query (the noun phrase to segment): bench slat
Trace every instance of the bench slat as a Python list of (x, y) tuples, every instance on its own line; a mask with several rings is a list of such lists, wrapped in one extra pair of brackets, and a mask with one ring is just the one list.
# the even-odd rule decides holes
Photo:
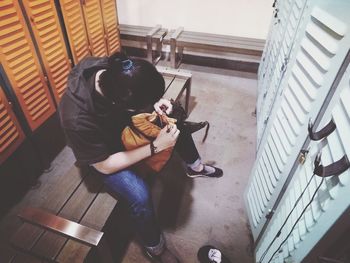
[(172, 33), (170, 36), (171, 39), (177, 39), (182, 33), (184, 29), (183, 27), (180, 27), (178, 28), (173, 32)]
[(205, 44), (223, 46), (234, 47), (236, 46), (250, 48), (257, 50), (262, 50), (264, 46), (254, 43), (237, 40), (231, 39), (207, 38), (200, 38), (189, 37), (185, 38), (180, 38), (177, 40), (177, 44), (182, 43), (190, 43)]
[(177, 69), (164, 67), (160, 66), (155, 67), (157, 68), (158, 72), (162, 74), (164, 78), (166, 76), (181, 78), (184, 79), (188, 79), (192, 77), (192, 76), (191, 72), (185, 70), (181, 70)]
[[(123, 38), (128, 36), (129, 35), (142, 37), (146, 37), (148, 33), (153, 33), (152, 36), (154, 37), (158, 37), (164, 35), (165, 32), (167, 32), (167, 29), (161, 28), (159, 25), (158, 27), (151, 28), (153, 27), (135, 28), (120, 28), (120, 33), (123, 37)], [(152, 31), (154, 32), (151, 32)]]
[[(122, 40), (137, 41), (146, 41), (146, 34), (142, 35), (136, 33), (134, 34), (121, 34), (121, 36)], [(158, 32), (152, 37), (152, 43), (158, 43), (159, 41), (159, 39), (163, 38), (166, 32), (165, 30), (162, 30)]]
[(80, 173), (80, 171), (77, 167), (73, 166), (70, 170), (58, 180), (57, 179), (56, 184), (52, 185), (48, 185), (44, 184), (38, 195), (41, 199), (35, 200), (35, 205), (41, 209), (49, 211), (53, 213), (58, 213), (67, 201), (70, 196), (79, 186), (83, 179), (83, 177)]
[[(86, 211), (94, 201), (95, 198), (102, 186), (102, 181), (96, 182), (96, 177), (89, 173), (85, 176), (84, 180), (78, 189), (74, 193), (64, 206), (62, 210), (58, 215), (62, 217), (79, 223), (86, 212)], [(67, 240), (67, 238), (51, 232), (47, 231), (38, 242), (32, 250), (36, 253), (44, 256), (51, 259), (56, 258)]]
[(184, 84), (185, 86), (186, 81), (187, 80), (183, 79), (176, 77), (169, 88), (166, 91), (164, 95), (165, 98), (170, 99), (177, 100), (177, 98), (181, 96), (184, 89)]
[[(57, 214), (67, 201), (67, 200), (80, 184), (82, 180), (82, 177), (79, 173), (78, 169), (74, 165), (67, 173), (66, 175), (62, 176), (62, 179), (57, 182), (53, 188), (52, 185), (44, 184), (39, 191), (38, 196), (42, 197), (35, 200), (35, 204), (39, 207), (43, 209)], [(11, 243), (19, 247), (24, 250), (30, 250), (40, 236), (43, 234), (44, 230), (36, 226), (26, 223), (25, 223), (20, 226), (18, 230), (11, 239)]]
[(174, 77), (167, 76), (163, 76), (165, 83), (165, 92), (168, 88), (170, 84), (171, 86), (171, 84), (174, 79)]
[(166, 36), (167, 30), (167, 29), (162, 28), (152, 36), (154, 37), (152, 38), (156, 38), (153, 40), (157, 40), (157, 38), (164, 38), (165, 34)]
[(28, 223), (24, 222), (12, 237), (10, 242), (16, 247), (17, 247), (25, 251), (29, 251), (32, 247), (37, 241), (44, 232), (45, 231), (41, 228)]
[[(82, 224), (92, 227), (100, 231), (102, 226), (103, 227), (107, 219), (112, 212), (117, 202), (118, 201), (106, 192), (101, 192), (89, 210), (85, 215), (81, 221)], [(65, 246), (60, 253), (59, 257), (56, 259), (60, 262), (82, 262), (88, 254), (89, 250), (88, 246), (83, 246), (78, 244), (73, 240), (69, 240)]]
[(119, 24), (119, 29), (122, 30), (149, 30), (151, 28), (153, 27), (146, 26), (132, 25), (123, 24)]
[(222, 45), (220, 46), (216, 45), (212, 45), (204, 43), (199, 45), (198, 43), (191, 43), (187, 42), (185, 43), (178, 43), (178, 46), (184, 46), (188, 48), (206, 49), (210, 49), (216, 51), (233, 52), (233, 53), (249, 55), (257, 56), (261, 56), (262, 52), (263, 51), (257, 50), (248, 49), (245, 47), (234, 47)]
[(152, 28), (150, 27), (146, 27), (148, 28), (135, 28), (125, 29), (121, 28), (120, 31), (121, 34), (141, 34), (146, 35), (148, 31)]
[(265, 42), (265, 40), (261, 39), (252, 38), (233, 36), (229, 35), (217, 34), (206, 33), (190, 31), (183, 31), (179, 37), (180, 38), (185, 38), (190, 37), (194, 38), (213, 39), (225, 39), (231, 41), (238, 41), (250, 43), (253, 43), (264, 46)]
[(0, 247), (0, 262), (6, 263), (7, 262), (11, 262), (14, 257), (15, 257), (16, 253), (16, 252), (13, 248), (7, 247)]
[[(66, 238), (65, 238), (60, 234), (50, 231), (46, 231), (45, 229), (45, 231), (40, 239), (37, 244), (33, 247), (31, 251), (35, 254), (42, 256), (44, 258), (51, 260), (55, 260), (56, 256), (57, 257), (60, 250), (59, 249), (63, 246), (66, 241)], [(44, 243), (46, 246), (41, 245)]]
[(81, 262), (85, 262), (84, 261), (88, 254), (91, 248), (88, 246), (80, 243), (74, 240), (69, 239), (66, 245), (60, 253), (56, 260), (61, 263)]
[(90, 208), (84, 216), (81, 221), (82, 224), (93, 228), (97, 230), (101, 230), (117, 203), (117, 200), (113, 197), (105, 190), (103, 190), (98, 196)]
[(236, 39), (216, 38), (203, 38), (205, 37), (200, 38), (190, 36), (186, 37), (180, 37), (177, 42), (180, 43), (194, 43), (203, 44), (201, 43), (221, 46), (223, 45), (235, 47), (236, 46), (242, 46), (247, 48), (248, 49), (252, 49), (262, 51), (264, 47), (265, 46), (255, 42), (249, 42), (242, 40)]
[(42, 263), (43, 261), (33, 256), (26, 254), (20, 254), (10, 263), (25, 263), (23, 262), (28, 263)]
[[(101, 228), (104, 224), (107, 218), (108, 218), (117, 202), (112, 196), (105, 192), (100, 194), (95, 201), (92, 206), (82, 220), (81, 223), (88, 226), (93, 227), (97, 229)], [(69, 240), (61, 252), (58, 258), (58, 262), (74, 262), (70, 260), (79, 260), (75, 262), (80, 262), (88, 255), (89, 250), (86, 246), (79, 247), (77, 243), (73, 240)]]

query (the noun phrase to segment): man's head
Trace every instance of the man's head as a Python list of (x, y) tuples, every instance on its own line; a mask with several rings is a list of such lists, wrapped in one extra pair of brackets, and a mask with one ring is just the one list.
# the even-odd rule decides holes
[(145, 60), (139, 59), (130, 59), (125, 54), (117, 53), (108, 58), (108, 68), (100, 76), (99, 84), (103, 95), (121, 106), (130, 109), (139, 110), (154, 104), (156, 102), (162, 97), (165, 89), (165, 83), (163, 77), (151, 63)]

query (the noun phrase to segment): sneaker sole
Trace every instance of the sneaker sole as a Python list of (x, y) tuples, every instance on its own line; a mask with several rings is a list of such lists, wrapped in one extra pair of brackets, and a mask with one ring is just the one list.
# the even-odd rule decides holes
[(202, 174), (198, 174), (194, 175), (187, 174), (188, 177), (191, 178), (203, 177), (212, 178), (220, 178), (218, 177), (213, 177)]

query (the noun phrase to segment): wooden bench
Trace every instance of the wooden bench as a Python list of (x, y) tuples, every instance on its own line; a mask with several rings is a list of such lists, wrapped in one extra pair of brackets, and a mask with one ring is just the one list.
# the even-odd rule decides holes
[[(147, 58), (151, 63), (156, 64), (160, 60), (162, 52), (162, 43), (164, 38), (168, 31), (168, 30), (161, 27), (161, 25), (158, 25), (152, 28), (152, 27), (141, 26), (121, 24), (119, 26), (120, 36), (122, 40), (128, 40), (142, 42), (146, 43), (147, 49)], [(122, 43), (123, 47), (129, 45), (124, 41)], [(157, 49), (153, 52), (153, 44), (155, 44)], [(155, 53), (155, 55), (152, 54)]]
[(165, 82), (166, 89), (164, 95), (165, 98), (170, 99), (181, 102), (184, 92), (185, 92), (184, 102), (184, 106), (187, 116), (189, 115), (189, 102), (191, 91), (191, 87), (192, 75), (189, 71), (169, 68), (165, 67), (157, 66), (157, 70), (163, 75)]
[(167, 35), (164, 40), (164, 44), (170, 44), (170, 55), (171, 65), (176, 69), (181, 62), (184, 48), (188, 48), (200, 50), (207, 50), (232, 53), (239, 54), (261, 57), (265, 44), (265, 40), (232, 36), (224, 35), (212, 34), (189, 31), (184, 31), (184, 27), (180, 27), (175, 30), (171, 30)]
[(117, 200), (107, 193), (101, 180), (92, 171), (81, 173), (78, 168), (72, 167), (68, 174), (64, 175), (52, 191), (52, 193), (47, 193), (46, 200), (38, 207), (25, 207), (18, 215), (24, 222), (13, 236), (10, 242), (17, 249), (16, 253), (12, 255), (10, 262), (40, 262), (44, 261), (57, 262), (84, 262), (91, 248), (96, 247), (103, 262), (112, 262), (112, 257), (105, 240), (101, 231), (117, 202)]
[[(100, 177), (90, 170), (82, 171), (73, 166), (67, 174), (63, 175), (54, 188), (45, 190), (41, 194), (45, 199), (34, 207), (26, 207), (17, 214), (24, 222), (12, 237), (10, 241), (15, 250), (1, 251), (0, 259), (1, 263), (6, 262), (18, 263), (29, 262), (62, 262), (77, 263), (84, 262), (91, 248), (96, 246), (101, 262), (113, 262), (109, 247), (101, 231), (117, 202), (106, 190)], [(166, 83), (166, 89), (164, 97), (169, 99), (180, 100), (184, 98), (186, 114), (188, 113), (192, 74), (188, 71), (171, 69), (163, 67), (157, 67), (158, 71), (163, 75)]]

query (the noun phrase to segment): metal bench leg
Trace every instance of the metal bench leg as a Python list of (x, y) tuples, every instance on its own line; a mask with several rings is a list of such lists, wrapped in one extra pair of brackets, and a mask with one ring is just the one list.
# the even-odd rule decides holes
[[(149, 62), (154, 63), (153, 58), (153, 54), (152, 39), (155, 34), (161, 29), (161, 25), (157, 25), (157, 26), (153, 28), (148, 32), (146, 36), (147, 48), (147, 58)], [(158, 49), (158, 46), (157, 47)]]
[(189, 103), (191, 92), (191, 78), (189, 78), (188, 80), (187, 78), (186, 85), (185, 83), (186, 86), (185, 90), (186, 89), (185, 105), (185, 110), (188, 118), (189, 114)]
[(146, 37), (147, 47), (147, 60), (152, 63), (153, 63), (152, 44), (152, 37), (151, 35), (147, 35)]
[[(172, 35), (170, 39), (170, 44), (171, 52), (170, 56), (171, 62), (172, 67), (176, 69), (178, 65), (177, 61), (176, 60), (176, 56), (177, 40), (180, 35), (182, 32), (184, 28), (182, 27), (180, 27), (176, 29), (176, 30)], [(179, 49), (179, 52), (182, 53), (183, 49)]]
[(177, 66), (178, 68), (181, 63), (183, 58), (183, 53), (184, 47), (178, 47), (178, 62)]
[(162, 55), (162, 41), (160, 40), (157, 41), (156, 52), (156, 56), (158, 56), (154, 59), (153, 63), (154, 65), (157, 64), (160, 59), (161, 59)]
[(170, 43), (170, 58), (171, 64), (173, 68), (176, 68), (177, 63), (176, 60), (176, 39), (171, 38)]

